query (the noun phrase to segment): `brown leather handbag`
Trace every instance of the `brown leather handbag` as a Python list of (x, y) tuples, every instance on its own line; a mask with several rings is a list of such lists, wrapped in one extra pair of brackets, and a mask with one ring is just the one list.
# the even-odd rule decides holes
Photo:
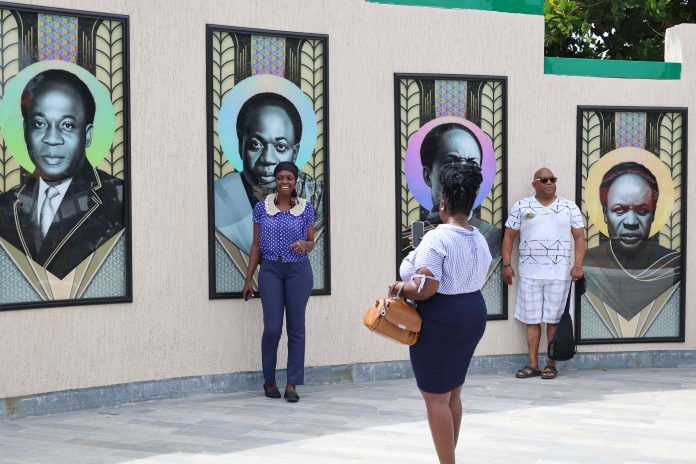
[(390, 298), (386, 299), (379, 299), (371, 306), (367, 310), (364, 317), (364, 323), (367, 328), (376, 333), (403, 344), (409, 345), (413, 345), (417, 342), (421, 326), (421, 318), (414, 306), (399, 298)]

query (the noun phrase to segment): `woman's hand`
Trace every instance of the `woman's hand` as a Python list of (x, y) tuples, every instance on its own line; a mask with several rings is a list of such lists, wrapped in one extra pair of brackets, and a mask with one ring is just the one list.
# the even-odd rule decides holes
[(244, 285), (242, 291), (242, 296), (244, 297), (245, 301), (249, 299), (254, 297), (253, 283), (251, 280), (247, 280)]
[(302, 240), (297, 240), (291, 244), (291, 249), (297, 254), (304, 254), (310, 251), (313, 247), (313, 242)]

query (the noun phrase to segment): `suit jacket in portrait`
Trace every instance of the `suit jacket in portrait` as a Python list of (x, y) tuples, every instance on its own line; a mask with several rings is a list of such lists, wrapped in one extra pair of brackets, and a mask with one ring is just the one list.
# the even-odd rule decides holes
[(83, 167), (73, 178), (61, 202), (45, 238), (42, 239), (37, 217), (39, 178), (23, 173), (22, 185), (0, 195), (0, 236), (52, 274), (62, 279), (85, 259), (124, 227), (123, 188), (123, 181), (93, 167), (86, 161)]

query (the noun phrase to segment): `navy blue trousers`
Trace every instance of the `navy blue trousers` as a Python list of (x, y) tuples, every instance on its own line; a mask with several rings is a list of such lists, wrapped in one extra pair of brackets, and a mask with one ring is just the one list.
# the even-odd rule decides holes
[(282, 332), (284, 313), (286, 317), (288, 340), (287, 384), (300, 385), (304, 383), (305, 333), (305, 312), (307, 303), (313, 287), (313, 278), (311, 266), (309, 260), (298, 262), (277, 262), (263, 259), (261, 264), (259, 275), (259, 286), (263, 309), (264, 329), (262, 339), (262, 364), (265, 383), (270, 384), (275, 383), (275, 375), (278, 347)]

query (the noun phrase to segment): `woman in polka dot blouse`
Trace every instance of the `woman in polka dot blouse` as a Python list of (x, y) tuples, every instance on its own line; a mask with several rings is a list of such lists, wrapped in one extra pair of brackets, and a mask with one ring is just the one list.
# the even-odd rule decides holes
[(241, 293), (245, 299), (254, 296), (252, 278), (260, 262), (259, 283), (264, 319), (264, 329), (262, 339), (262, 364), (265, 383), (263, 387), (266, 397), (281, 398), (275, 379), (277, 352), (283, 325), (283, 317), (286, 312), (288, 341), (287, 382), (284, 397), (290, 402), (300, 401), (295, 386), (304, 383), (305, 327), (305, 309), (314, 284), (308, 254), (314, 247), (314, 212), (311, 204), (298, 196), (295, 189), (299, 170), (292, 162), (281, 162), (275, 167), (276, 192), (256, 204), (253, 210), (254, 233), (246, 281)]

